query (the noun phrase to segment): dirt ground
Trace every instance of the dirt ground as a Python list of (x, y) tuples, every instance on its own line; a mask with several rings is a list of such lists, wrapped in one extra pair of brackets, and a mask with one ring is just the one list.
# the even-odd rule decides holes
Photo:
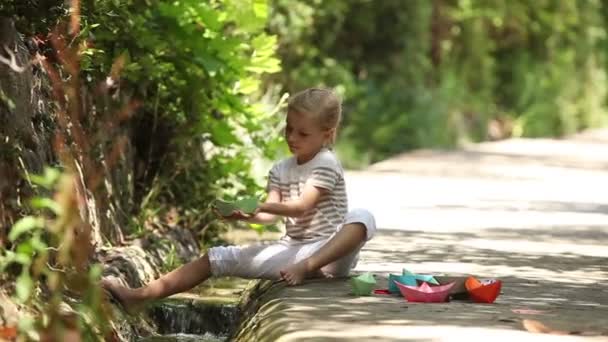
[[(511, 339), (541, 341), (608, 341), (608, 130), (597, 130), (562, 140), (540, 139), (518, 139), (473, 145), (458, 151), (418, 151), (401, 155), (374, 165), (363, 171), (347, 173), (350, 208), (365, 207), (374, 212), (380, 231), (364, 248), (359, 264), (353, 273), (372, 272), (378, 280), (377, 288), (386, 288), (388, 273), (400, 273), (402, 268), (421, 273), (453, 275), (474, 275), (484, 278), (497, 278), (503, 281), (502, 293), (493, 305), (454, 301), (442, 304), (414, 304), (396, 296), (376, 295), (359, 298), (350, 294), (350, 286), (347, 280), (312, 281), (300, 287), (286, 288), (279, 284), (267, 295), (266, 302), (255, 317), (249, 336), (264, 341), (451, 341), (495, 339)], [(533, 333), (524, 327), (524, 320), (536, 321), (549, 328), (552, 333)]]

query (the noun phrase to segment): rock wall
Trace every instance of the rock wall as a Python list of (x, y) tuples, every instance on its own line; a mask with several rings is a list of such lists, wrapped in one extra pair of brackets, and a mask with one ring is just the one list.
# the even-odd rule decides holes
[(22, 203), (32, 194), (32, 190), (27, 179), (24, 175), (26, 169), (29, 173), (40, 173), (45, 165), (52, 163), (54, 159), (50, 146), (51, 137), (53, 129), (53, 122), (47, 84), (41, 74), (40, 68), (28, 64), (30, 60), (30, 53), (22, 38), (16, 30), (12, 21), (7, 18), (0, 18), (0, 55), (7, 59), (14, 55), (14, 65), (24, 67), (23, 72), (18, 72), (4, 63), (0, 63), (0, 244), (3, 244), (9, 227), (22, 213), (20, 208)]
[[(17, 32), (12, 20), (8, 18), (0, 18), (0, 55), (5, 60), (11, 60), (14, 56), (14, 65), (10, 66), (5, 63), (0, 63), (0, 245), (5, 245), (7, 231), (17, 219), (27, 213), (24, 209), (28, 199), (35, 195), (27, 175), (41, 173), (45, 165), (60, 166), (53, 147), (56, 129), (56, 109), (52, 96), (52, 86), (43, 67), (38, 63), (31, 63), (37, 47)], [(80, 194), (82, 201), (81, 213), (92, 225), (95, 243), (100, 246), (107, 242), (118, 245), (123, 242), (123, 228), (126, 227), (134, 210), (133, 201), (133, 148), (129, 138), (126, 143), (121, 154), (113, 165), (109, 166), (104, 162), (98, 163), (103, 166), (94, 171), (102, 173), (103, 183), (94, 191), (88, 188), (85, 180), (91, 171), (82, 167), (82, 162), (78, 161), (77, 172), (81, 179)], [(93, 112), (92, 96), (83, 87), (79, 93), (86, 121), (103, 113)], [(103, 151), (95, 151), (96, 155), (91, 155), (95, 160), (104, 161), (107, 157)], [(130, 126), (126, 124), (120, 128), (128, 139)], [(86, 132), (91, 139), (99, 134), (95, 132)]]

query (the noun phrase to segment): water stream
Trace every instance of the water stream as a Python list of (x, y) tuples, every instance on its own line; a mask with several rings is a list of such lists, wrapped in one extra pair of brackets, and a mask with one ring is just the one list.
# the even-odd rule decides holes
[(150, 336), (141, 338), (138, 342), (167, 342), (171, 341), (184, 342), (225, 342), (240, 318), (238, 306), (241, 293), (249, 281), (234, 279), (220, 279), (211, 281), (187, 293), (181, 294), (153, 303), (146, 311), (147, 317), (156, 324), (158, 336)]

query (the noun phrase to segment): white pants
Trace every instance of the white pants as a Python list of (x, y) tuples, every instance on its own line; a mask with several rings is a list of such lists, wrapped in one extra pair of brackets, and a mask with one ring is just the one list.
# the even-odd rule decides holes
[[(327, 239), (312, 242), (295, 244), (286, 240), (281, 240), (244, 246), (230, 246), (214, 247), (208, 250), (212, 276), (233, 276), (251, 279), (269, 279), (274, 280), (280, 278), (279, 271), (290, 265), (297, 263), (309, 257), (317, 251), (333, 237), (335, 233)], [(365, 240), (351, 253), (334, 262), (327, 265), (321, 269), (322, 273), (338, 277), (347, 276), (350, 270), (356, 266), (360, 249), (365, 244)], [(356, 209), (347, 213), (343, 223), (337, 227), (336, 232), (340, 230), (345, 224), (360, 223), (366, 227), (366, 242), (372, 238), (376, 230), (375, 220), (372, 214), (364, 209)]]

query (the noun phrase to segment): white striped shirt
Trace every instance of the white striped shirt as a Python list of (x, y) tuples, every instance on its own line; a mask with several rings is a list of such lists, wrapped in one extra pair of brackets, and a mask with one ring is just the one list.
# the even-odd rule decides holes
[(269, 172), (268, 183), (268, 189), (274, 188), (280, 190), (282, 202), (294, 200), (302, 195), (306, 182), (311, 182), (315, 187), (326, 189), (316, 206), (299, 217), (285, 217), (286, 234), (284, 238), (293, 242), (307, 242), (325, 239), (335, 232), (338, 225), (342, 224), (348, 208), (343, 169), (340, 163), (332, 151), (324, 149), (308, 162), (298, 165), (295, 157), (285, 159), (275, 164)]

